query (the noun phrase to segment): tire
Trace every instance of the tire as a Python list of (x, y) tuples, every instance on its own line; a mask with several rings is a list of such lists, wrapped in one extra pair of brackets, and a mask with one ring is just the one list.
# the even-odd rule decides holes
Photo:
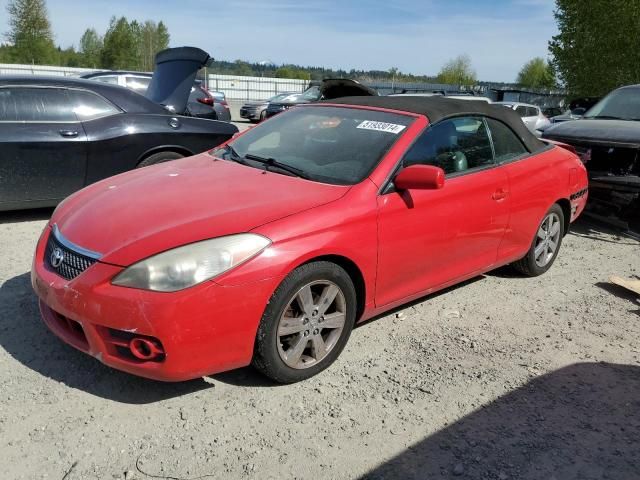
[[(532, 277), (538, 276), (546, 272), (553, 264), (559, 252), (564, 234), (564, 214), (562, 209), (559, 204), (554, 204), (541, 221), (535, 235), (528, 252), (523, 258), (512, 264), (515, 269), (524, 275)], [(551, 250), (554, 244), (556, 249)], [(548, 233), (550, 227), (552, 231)]]
[(137, 166), (136, 168), (146, 167), (147, 166), (165, 162), (172, 160), (179, 159), (185, 156), (177, 152), (169, 151), (163, 151), (151, 155), (142, 160)]
[[(265, 375), (278, 383), (293, 383), (312, 377), (331, 365), (340, 354), (347, 343), (355, 322), (357, 298), (353, 283), (346, 271), (339, 266), (329, 262), (321, 261), (300, 266), (288, 275), (278, 287), (270, 299), (260, 322), (254, 347), (253, 366)], [(330, 298), (329, 304), (320, 300)]]
[(259, 122), (262, 122), (266, 117), (266, 110), (262, 110), (264, 111), (261, 111), (259, 119)]

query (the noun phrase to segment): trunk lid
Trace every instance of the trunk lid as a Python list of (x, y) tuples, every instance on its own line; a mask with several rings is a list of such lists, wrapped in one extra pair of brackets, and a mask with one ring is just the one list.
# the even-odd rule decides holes
[(156, 55), (154, 72), (150, 83), (145, 95), (149, 99), (166, 107), (169, 111), (181, 114), (186, 111), (189, 97), (197, 72), (212, 59), (207, 52), (195, 47), (179, 47), (163, 50)]

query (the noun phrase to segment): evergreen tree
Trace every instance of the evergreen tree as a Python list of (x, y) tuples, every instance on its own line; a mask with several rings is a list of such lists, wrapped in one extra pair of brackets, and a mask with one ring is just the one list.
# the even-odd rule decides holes
[(57, 55), (46, 7), (45, 0), (10, 0), (7, 6), (10, 29), (6, 36), (12, 46), (11, 50), (13, 62), (21, 63), (48, 64), (55, 62)]
[(156, 46), (157, 52), (168, 48), (170, 40), (170, 35), (168, 30), (165, 24), (161, 21), (157, 24), (156, 37)]
[(102, 39), (97, 33), (95, 29), (91, 28), (85, 31), (80, 41), (80, 52), (82, 56), (82, 65), (93, 68), (98, 68), (100, 64), (100, 59), (103, 46)]
[(138, 65), (137, 39), (134, 36), (131, 26), (125, 17), (118, 19), (111, 17), (110, 25), (104, 37), (101, 55), (101, 67), (111, 69), (136, 69)]

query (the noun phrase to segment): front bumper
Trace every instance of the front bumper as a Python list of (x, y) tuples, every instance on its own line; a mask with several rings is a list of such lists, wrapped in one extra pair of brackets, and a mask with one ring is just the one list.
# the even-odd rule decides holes
[[(48, 226), (39, 240), (31, 271), (32, 286), (39, 298), (42, 317), (49, 329), (65, 342), (112, 367), (132, 374), (163, 381), (181, 381), (249, 365), (252, 357), (255, 334), (266, 304), (279, 280), (275, 278), (240, 286), (225, 286), (209, 281), (178, 292), (161, 293), (114, 286), (110, 281), (123, 268), (98, 262), (72, 280), (66, 280), (48, 269), (44, 262), (44, 251), (50, 231)], [(164, 355), (153, 361), (144, 361), (129, 354), (123, 346), (132, 337), (149, 338), (160, 342)]]
[(251, 120), (255, 120), (259, 119), (262, 112), (265, 108), (258, 109), (246, 108), (245, 109), (244, 107), (240, 109), (240, 117), (243, 118)]

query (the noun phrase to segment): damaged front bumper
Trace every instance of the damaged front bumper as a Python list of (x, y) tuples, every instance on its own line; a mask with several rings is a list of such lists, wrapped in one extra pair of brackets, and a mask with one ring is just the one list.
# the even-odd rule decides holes
[(608, 223), (618, 228), (640, 234), (640, 145), (597, 144), (586, 141), (582, 142), (571, 139), (562, 139), (562, 141), (573, 146), (587, 169), (589, 180), (589, 200), (585, 213)]

